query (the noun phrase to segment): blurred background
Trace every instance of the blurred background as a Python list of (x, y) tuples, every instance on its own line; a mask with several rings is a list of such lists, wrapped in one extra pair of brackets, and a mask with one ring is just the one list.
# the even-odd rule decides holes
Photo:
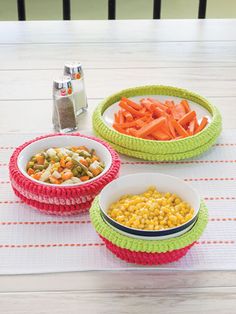
[[(62, 19), (62, 0), (25, 0), (26, 14), (26, 20), (58, 20)], [(88, 19), (107, 19), (107, 12), (108, 0), (71, 0), (71, 19), (81, 20)], [(153, 0), (116, 0), (116, 19), (151, 19), (152, 17)], [(161, 11), (161, 18), (173, 19), (178, 18), (196, 18), (198, 10), (199, 0), (162, 0)], [(236, 0), (208, 0), (207, 3), (206, 18), (236, 18)], [(17, 9), (17, 0), (0, 0), (0, 20), (18, 20)]]

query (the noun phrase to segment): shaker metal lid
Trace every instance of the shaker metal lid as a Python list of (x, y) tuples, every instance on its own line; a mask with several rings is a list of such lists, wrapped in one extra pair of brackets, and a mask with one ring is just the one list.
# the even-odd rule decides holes
[(79, 62), (66, 62), (64, 68), (64, 73), (65, 75), (70, 74), (68, 75), (78, 74), (78, 73), (82, 76), (83, 76), (83, 72), (81, 63)]
[(72, 84), (70, 76), (62, 76), (60, 77), (59, 77), (53, 80), (53, 88), (54, 90), (58, 90), (72, 88)]

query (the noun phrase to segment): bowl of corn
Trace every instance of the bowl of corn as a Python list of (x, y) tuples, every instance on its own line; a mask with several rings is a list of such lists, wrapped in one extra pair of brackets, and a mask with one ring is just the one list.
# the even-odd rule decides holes
[(105, 222), (120, 233), (130, 237), (153, 240), (160, 239), (165, 239), (179, 236), (191, 229), (197, 220), (200, 207), (200, 198), (196, 190), (184, 181), (176, 177), (157, 173), (141, 173), (121, 177), (109, 183), (102, 191), (99, 196), (99, 205), (102, 216)]

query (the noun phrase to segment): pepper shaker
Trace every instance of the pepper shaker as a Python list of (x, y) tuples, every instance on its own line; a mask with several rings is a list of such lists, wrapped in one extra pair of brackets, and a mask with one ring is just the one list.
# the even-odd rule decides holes
[(62, 76), (62, 77), (54, 80), (53, 83), (53, 124), (55, 131), (60, 132), (68, 132), (73, 131), (77, 129), (76, 114), (75, 102), (74, 100), (72, 82), (69, 76)]
[(75, 101), (76, 112), (76, 116), (78, 116), (82, 113), (86, 111), (88, 107), (87, 103), (87, 99), (85, 90), (84, 75), (81, 63), (79, 62), (67, 62), (64, 67), (64, 75), (67, 75), (71, 77), (72, 83), (73, 93)]

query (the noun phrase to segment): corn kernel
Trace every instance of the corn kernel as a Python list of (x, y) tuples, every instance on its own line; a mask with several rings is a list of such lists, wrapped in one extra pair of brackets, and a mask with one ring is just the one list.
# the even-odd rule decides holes
[(194, 214), (194, 209), (175, 194), (169, 193), (171, 192), (161, 193), (154, 187), (150, 187), (148, 190), (141, 194), (137, 195), (123, 195), (118, 201), (111, 204), (108, 213), (111, 218), (126, 226), (144, 230), (161, 230), (176, 227), (190, 220)]

